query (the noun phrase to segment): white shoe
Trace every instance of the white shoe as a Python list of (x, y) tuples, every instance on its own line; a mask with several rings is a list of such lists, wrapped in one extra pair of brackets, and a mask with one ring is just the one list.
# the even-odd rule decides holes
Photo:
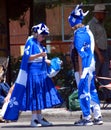
[(45, 118), (42, 119), (38, 122), (43, 126), (52, 126), (52, 123), (48, 122)]
[(41, 127), (42, 125), (41, 126), (40, 121), (39, 123), (37, 119), (33, 120), (31, 120), (31, 127)]

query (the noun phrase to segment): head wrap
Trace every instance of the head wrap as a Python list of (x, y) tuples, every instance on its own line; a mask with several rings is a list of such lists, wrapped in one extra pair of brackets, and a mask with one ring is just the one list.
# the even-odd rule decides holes
[(82, 9), (82, 3), (81, 5), (77, 5), (75, 8), (70, 14), (68, 18), (69, 23), (71, 27), (72, 27), (80, 23), (82, 23), (82, 22), (84, 18), (84, 16), (86, 16), (87, 15), (89, 11), (88, 11), (84, 13)]
[(48, 35), (49, 33), (49, 28), (43, 23), (41, 23), (32, 27), (32, 32), (38, 33), (39, 34)]

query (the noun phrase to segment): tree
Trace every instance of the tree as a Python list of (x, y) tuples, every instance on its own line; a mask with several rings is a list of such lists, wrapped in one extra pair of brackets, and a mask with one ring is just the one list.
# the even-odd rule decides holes
[[(87, 3), (88, 0), (6, 0), (7, 2), (8, 7), (9, 19), (15, 20), (19, 19), (20, 16), (24, 14), (24, 12), (26, 12), (28, 8), (30, 8), (32, 4), (33, 3), (34, 3), (33, 6), (37, 8), (37, 7), (42, 9), (40, 9), (41, 10), (43, 11), (43, 9), (48, 8), (53, 8), (57, 6), (57, 5), (61, 5), (63, 3), (69, 3), (73, 2), (71, 3), (75, 2), (73, 3), (78, 2), (78, 3), (80, 2)], [(38, 10), (39, 11), (39, 8)]]
[[(58, 5), (61, 5), (63, 3), (81, 3), (81, 2), (86, 4), (89, 3), (101, 3), (99, 2), (105, 3), (106, 1), (106, 0), (6, 0), (7, 2), (8, 7), (9, 19), (15, 20), (19, 19), (20, 16), (24, 14), (24, 12), (26, 12), (28, 8), (31, 8), (32, 4), (33, 3), (34, 3), (33, 5), (37, 10), (38, 11), (39, 11), (37, 15), (41, 14), (43, 10), (43, 12), (44, 12), (44, 9), (47, 8), (52, 8)], [(107, 2), (108, 3), (110, 3), (110, 0), (107, 0)], [(44, 14), (46, 13), (44, 13), (42, 13)]]
[(24, 12), (26, 12), (29, 7), (30, 9), (30, 6), (33, 0), (7, 0), (7, 4), (8, 12), (9, 19), (14, 20), (18, 20), (20, 16), (24, 14)]

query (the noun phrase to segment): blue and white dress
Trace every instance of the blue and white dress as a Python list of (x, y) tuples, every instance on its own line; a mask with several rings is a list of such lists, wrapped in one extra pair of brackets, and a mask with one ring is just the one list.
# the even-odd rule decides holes
[[(57, 105), (62, 104), (62, 99), (55, 87), (53, 83), (51, 78), (49, 76), (49, 71), (54, 69), (50, 69), (45, 61), (46, 57), (45, 58), (41, 57), (38, 58), (33, 60), (34, 61), (30, 61), (29, 58), (31, 55), (36, 54), (41, 52), (46, 51), (45, 47), (40, 44), (33, 36), (30, 36), (27, 40), (25, 45), (24, 54), (22, 58), (20, 69), (16, 80), (15, 83), (14, 88), (9, 101), (4, 104), (2, 111), (2, 115), (3, 119), (8, 120), (18, 120), (19, 115), (19, 111), (24, 111), (31, 110), (29, 111), (41, 110), (46, 108), (50, 108)], [(50, 63), (53, 63), (55, 68), (56, 68), (55, 59), (53, 60), (54, 59), (50, 60), (53, 61)], [(59, 69), (60, 71), (60, 67), (57, 62), (57, 73)], [(49, 69), (49, 70), (47, 69), (48, 67)]]
[[(32, 60), (34, 61), (29, 61), (28, 59), (28, 74), (26, 87), (25, 92), (23, 97), (22, 108), (20, 109), (26, 110), (30, 110), (32, 111), (37, 110), (41, 110), (47, 108), (49, 108), (62, 103), (61, 100), (62, 102), (61, 98), (54, 85), (51, 78), (48, 77), (47, 72), (47, 62), (46, 64), (45, 59), (48, 57), (42, 58), (44, 57), (40, 57), (36, 59)], [(36, 54), (41, 52), (46, 51), (44, 46), (41, 45), (35, 38), (31, 37), (30, 37), (27, 42), (28, 46), (30, 46), (29, 53), (29, 58), (30, 56), (31, 55)]]

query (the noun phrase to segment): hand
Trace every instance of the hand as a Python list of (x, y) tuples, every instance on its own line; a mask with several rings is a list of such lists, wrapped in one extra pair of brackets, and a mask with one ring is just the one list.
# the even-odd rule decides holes
[(104, 63), (104, 57), (101, 55), (99, 55), (99, 57), (100, 63)]
[(47, 55), (46, 52), (42, 52), (39, 54), (43, 57), (45, 57)]
[(49, 66), (51, 62), (51, 60), (47, 59), (46, 59), (45, 61)]
[(5, 97), (4, 102), (8, 102), (10, 100), (11, 94), (9, 92), (8, 95)]

